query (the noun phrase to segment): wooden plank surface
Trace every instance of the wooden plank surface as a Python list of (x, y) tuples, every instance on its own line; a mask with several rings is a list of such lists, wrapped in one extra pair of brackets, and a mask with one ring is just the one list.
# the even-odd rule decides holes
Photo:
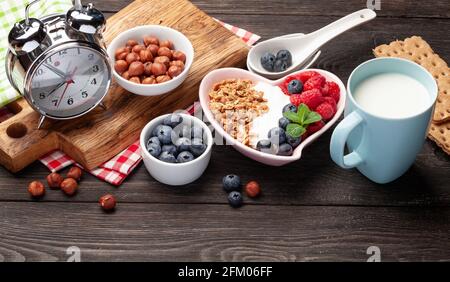
[[(89, 175), (85, 176), (77, 196), (68, 199), (58, 191), (49, 191), (42, 202), (30, 202), (25, 188), (29, 181), (44, 178), (48, 172), (41, 164), (35, 163), (18, 174), (12, 174), (0, 167), (0, 260), (65, 260), (67, 247), (75, 245), (81, 248), (83, 261), (104, 260), (169, 260), (284, 261), (337, 260), (366, 261), (366, 249), (373, 245), (380, 247), (383, 261), (406, 261), (450, 260), (450, 184), (450, 158), (431, 142), (427, 142), (412, 168), (400, 179), (388, 185), (377, 185), (364, 178), (356, 170), (341, 170), (330, 160), (328, 147), (331, 131), (304, 151), (303, 159), (286, 167), (274, 168), (262, 165), (245, 158), (229, 146), (214, 146), (211, 163), (203, 177), (194, 183), (179, 189), (164, 186), (150, 177), (142, 165), (117, 189)], [(414, 5), (409, 1), (382, 1), (381, 16), (368, 25), (361, 26), (337, 38), (325, 46), (316, 66), (334, 72), (345, 82), (352, 69), (363, 61), (372, 57), (371, 51), (376, 45), (413, 35), (422, 35), (439, 55), (450, 62), (449, 14), (448, 0), (441, 0)], [(242, 27), (268, 38), (286, 33), (313, 31), (345, 14), (364, 7), (365, 1), (303, 1), (285, 0), (276, 2), (264, 1), (239, 1), (233, 0), (213, 1), (195, 0), (194, 4), (222, 20)], [(244, 180), (257, 179), (263, 187), (264, 196), (236, 210), (229, 207), (220, 186), (221, 176), (237, 171)], [(118, 210), (112, 214), (103, 214), (96, 203), (98, 197), (106, 193), (114, 193), (119, 199)], [(94, 4), (112, 14), (131, 1), (95, 0)]]

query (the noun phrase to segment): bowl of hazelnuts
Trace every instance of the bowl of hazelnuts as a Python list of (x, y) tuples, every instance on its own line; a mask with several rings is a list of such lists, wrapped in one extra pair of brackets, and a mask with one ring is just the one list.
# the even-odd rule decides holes
[(114, 77), (120, 86), (132, 93), (145, 96), (150, 96), (161, 95), (171, 91), (179, 86), (186, 78), (188, 74), (194, 58), (194, 50), (192, 45), (188, 38), (180, 32), (174, 29), (165, 26), (157, 25), (146, 25), (136, 27), (120, 33), (117, 37), (112, 40), (107, 49), (108, 55), (112, 60)]

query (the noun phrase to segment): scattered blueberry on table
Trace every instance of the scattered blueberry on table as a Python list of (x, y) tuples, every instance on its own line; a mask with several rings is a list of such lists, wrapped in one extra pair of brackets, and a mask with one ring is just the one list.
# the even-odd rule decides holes
[(206, 151), (207, 145), (205, 142), (204, 132), (202, 126), (188, 124), (184, 123), (182, 115), (177, 114), (171, 114), (163, 119), (162, 124), (157, 125), (152, 132), (152, 135), (147, 142), (147, 151), (154, 157), (164, 162), (171, 163), (184, 163), (192, 161), (201, 155)]

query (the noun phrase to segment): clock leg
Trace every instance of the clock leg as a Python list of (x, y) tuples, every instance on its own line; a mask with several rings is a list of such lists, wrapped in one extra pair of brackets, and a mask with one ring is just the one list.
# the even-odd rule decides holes
[(38, 125), (37, 129), (40, 129), (44, 122), (45, 118), (44, 114), (43, 116), (42, 114), (39, 119)]

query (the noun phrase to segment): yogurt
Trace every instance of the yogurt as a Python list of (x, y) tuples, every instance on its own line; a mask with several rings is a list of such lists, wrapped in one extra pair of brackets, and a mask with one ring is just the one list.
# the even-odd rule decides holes
[(268, 139), (267, 135), (271, 128), (278, 127), (278, 121), (282, 116), (282, 110), (285, 105), (290, 103), (289, 96), (285, 95), (282, 91), (278, 86), (273, 86), (267, 83), (263, 82), (258, 82), (254, 87), (255, 90), (263, 92), (269, 108), (269, 111), (255, 118), (252, 123), (249, 131), (250, 137), (250, 146), (255, 148), (258, 141), (262, 139)]

